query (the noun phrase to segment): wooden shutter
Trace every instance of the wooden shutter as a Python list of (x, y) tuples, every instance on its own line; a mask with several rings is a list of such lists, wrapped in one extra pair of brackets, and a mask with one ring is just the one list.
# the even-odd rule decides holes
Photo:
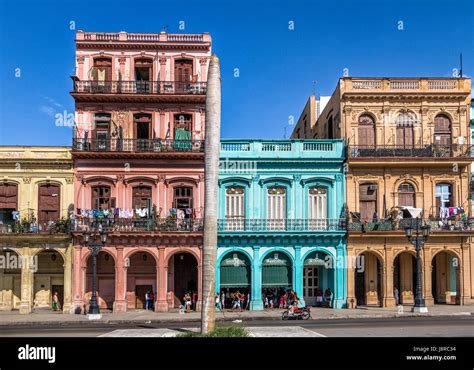
[(39, 222), (40, 224), (59, 219), (60, 215), (60, 186), (51, 184), (45, 184), (39, 186), (39, 198), (38, 202)]
[(362, 147), (367, 147), (371, 148), (375, 147), (376, 142), (375, 141), (375, 127), (374, 123), (373, 118), (367, 115), (363, 115), (359, 117), (358, 132), (358, 145)]
[(361, 217), (362, 220), (372, 220), (374, 212), (376, 211), (377, 193), (376, 184), (361, 184), (359, 187), (359, 205)]
[(104, 70), (105, 68), (105, 81), (111, 81), (112, 79), (112, 63), (111, 59), (107, 58), (100, 58), (94, 60), (94, 66), (96, 70), (95, 77), (95, 81), (98, 81), (98, 70)]
[(152, 197), (152, 192), (151, 187), (147, 186), (137, 186), (133, 188), (132, 203), (132, 207), (135, 208), (147, 208), (148, 206), (149, 199), (153, 198)]
[(6, 183), (2, 183), (4, 184), (0, 184), (0, 208), (3, 209), (17, 209), (18, 195), (18, 189), (16, 184)]

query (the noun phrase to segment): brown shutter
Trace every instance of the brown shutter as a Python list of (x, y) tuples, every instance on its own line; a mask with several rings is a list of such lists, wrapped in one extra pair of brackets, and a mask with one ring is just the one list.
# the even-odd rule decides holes
[(18, 193), (17, 186), (16, 184), (6, 183), (2, 183), (4, 184), (0, 184), (0, 208), (5, 209), (17, 209)]
[(41, 224), (45, 223), (49, 221), (54, 221), (58, 219), (60, 215), (60, 189), (59, 185), (48, 184), (44, 184), (39, 186), (39, 197), (38, 201), (39, 223)]

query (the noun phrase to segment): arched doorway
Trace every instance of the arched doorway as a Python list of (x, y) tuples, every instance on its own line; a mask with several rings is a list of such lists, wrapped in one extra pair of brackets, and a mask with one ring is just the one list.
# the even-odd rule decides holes
[[(326, 253), (320, 251), (316, 251), (307, 255), (304, 261), (303, 280), (303, 297), (307, 305), (316, 306), (325, 306), (323, 299), (326, 289), (330, 289), (333, 298), (335, 294), (335, 279), (334, 275), (335, 271), (335, 266), (331, 256)], [(332, 302), (328, 305), (332, 307)]]
[(170, 257), (168, 265), (168, 292), (171, 292), (169, 299), (172, 300), (168, 302), (171, 307), (178, 307), (182, 304), (185, 294), (189, 293), (191, 296), (198, 293), (198, 264), (196, 258), (190, 253), (184, 252), (182, 253), (177, 253)]
[(376, 144), (375, 123), (373, 117), (367, 114), (364, 114), (359, 117), (358, 124), (358, 146), (362, 149), (374, 149)]
[(383, 265), (378, 256), (371, 252), (364, 252), (359, 256), (364, 259), (362, 265), (366, 267), (362, 271), (358, 270), (355, 270), (355, 292), (357, 305), (373, 305), (382, 306), (383, 299), (382, 280), (382, 271)]
[[(223, 257), (220, 264), (220, 279), (219, 283), (220, 289), (220, 293), (225, 292), (225, 297), (229, 296), (233, 293), (238, 292), (245, 294), (246, 297), (251, 289), (251, 262), (245, 254), (240, 252), (230, 252)], [(231, 302), (226, 300), (225, 304), (226, 308), (230, 308)]]
[(57, 293), (59, 298), (60, 308), (62, 309), (64, 305), (64, 260), (62, 256), (59, 252), (52, 250), (43, 250), (37, 256), (37, 271), (33, 274), (34, 278), (34, 289), (33, 293), (34, 301), (34, 307), (51, 309), (53, 293)]
[[(146, 293), (153, 294), (153, 300), (155, 301), (157, 295), (156, 260), (149, 252), (137, 252), (129, 257), (129, 266), (127, 270), (127, 291), (126, 293), (127, 307), (133, 309), (146, 309), (146, 301), (145, 297)], [(148, 309), (153, 309), (154, 303), (153, 304)]]
[[(113, 310), (113, 305), (115, 298), (115, 262), (112, 256), (108, 252), (101, 251), (97, 256), (97, 296), (100, 309), (106, 309)], [(92, 266), (92, 256), (89, 256), (87, 263), (86, 278), (86, 289), (85, 300), (88, 305), (92, 292), (92, 277), (93, 273)]]
[(19, 309), (21, 301), (21, 267), (18, 263), (20, 260), (19, 254), (12, 250), (5, 249), (0, 251), (0, 300), (0, 310), (5, 311), (15, 309)]
[(460, 263), (459, 258), (448, 252), (442, 251), (435, 255), (432, 260), (432, 293), (435, 304), (460, 304), (460, 298), (461, 294), (460, 292), (459, 267)]
[[(393, 289), (395, 298), (395, 302), (397, 305), (397, 299), (399, 304), (410, 305), (414, 305), (414, 300), (416, 285), (416, 259), (411, 253), (403, 252), (396, 256), (394, 261), (393, 278)], [(396, 295), (398, 290), (398, 296)]]
[(293, 288), (293, 281), (292, 274), (293, 268), (291, 259), (286, 253), (279, 251), (272, 251), (263, 258), (262, 269), (262, 288), (263, 292), (262, 297), (264, 301), (264, 307), (278, 307), (279, 297)]

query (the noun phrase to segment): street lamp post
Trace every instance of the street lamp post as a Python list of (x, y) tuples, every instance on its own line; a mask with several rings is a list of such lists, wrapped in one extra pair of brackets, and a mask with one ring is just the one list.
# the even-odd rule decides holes
[(411, 244), (415, 246), (416, 252), (416, 281), (415, 296), (414, 305), (411, 312), (427, 313), (428, 309), (425, 304), (425, 302), (422, 291), (421, 259), (420, 252), (428, 238), (430, 231), (430, 226), (425, 224), (426, 225), (421, 225), (422, 222), (420, 218), (417, 218), (411, 222), (410, 226), (405, 228), (405, 234)]
[[(84, 246), (88, 248), (91, 252), (93, 260), (93, 266), (92, 293), (89, 310), (86, 317), (90, 320), (94, 320), (101, 319), (100, 309), (98, 304), (97, 295), (97, 256), (102, 248), (106, 244), (108, 235), (106, 231), (98, 230), (96, 229), (90, 232), (84, 231), (83, 234), (83, 242)], [(98, 242), (98, 238), (100, 234), (100, 242)]]

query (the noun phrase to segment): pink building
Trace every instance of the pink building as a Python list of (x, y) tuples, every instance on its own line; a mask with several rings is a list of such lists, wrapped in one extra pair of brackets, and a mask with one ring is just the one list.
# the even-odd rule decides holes
[(73, 303), (77, 312), (81, 312), (91, 295), (92, 279), (92, 266), (89, 250), (82, 246), (82, 231), (99, 226), (109, 231), (109, 240), (98, 256), (97, 264), (99, 305), (117, 312), (144, 307), (146, 292), (155, 294), (155, 311), (164, 311), (177, 306), (187, 292), (196, 292), (198, 297), (196, 307), (200, 307), (201, 289), (202, 219), (204, 215), (204, 144), (205, 98), (208, 63), (211, 55), (211, 38), (209, 34), (175, 34), (99, 33), (78, 31), (76, 35), (76, 73), (71, 94), (75, 101), (75, 127), (72, 151), (75, 171), (75, 202), (77, 223), (74, 235), (74, 272)]

